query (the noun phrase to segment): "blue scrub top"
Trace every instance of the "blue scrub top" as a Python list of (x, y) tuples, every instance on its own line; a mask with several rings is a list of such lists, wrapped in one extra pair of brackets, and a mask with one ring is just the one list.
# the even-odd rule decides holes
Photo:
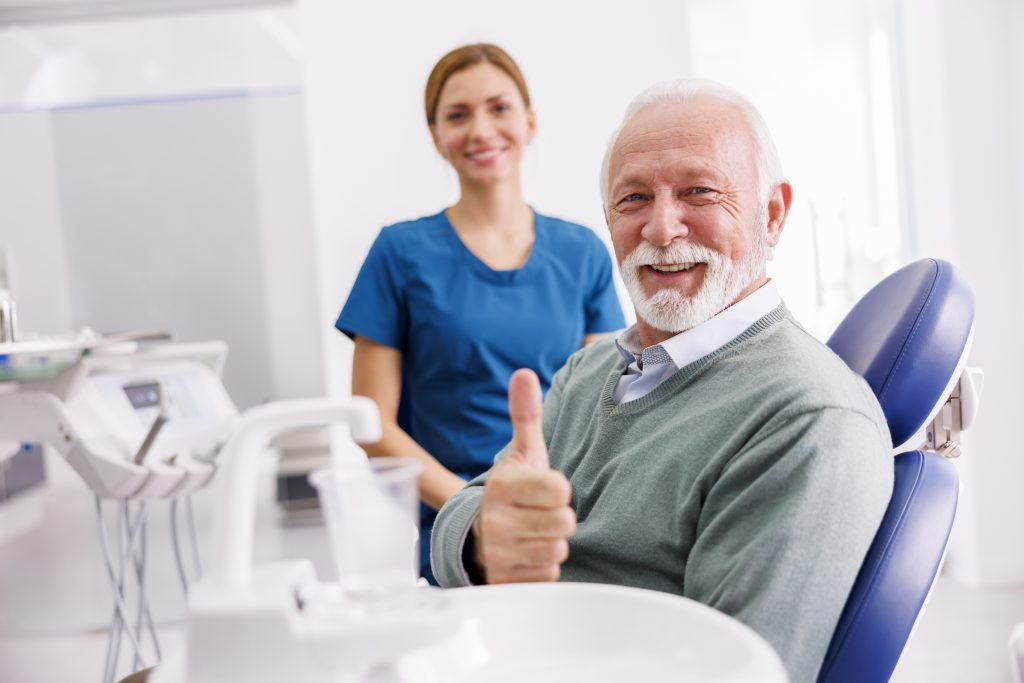
[[(545, 395), (554, 374), (581, 345), (584, 334), (610, 332), (626, 325), (612, 283), (611, 261), (604, 245), (592, 231), (579, 225), (534, 213), (535, 239), (528, 261), (519, 269), (496, 272), (467, 250), (443, 211), (433, 216), (385, 227), (374, 242), (335, 326), (350, 337), (359, 335), (401, 351), (403, 380), (399, 422), (412, 438), (445, 467), (467, 480), (489, 469), (496, 454), (512, 438), (507, 405), (507, 387), (510, 376), (517, 368), (528, 367), (538, 374)], [(433, 584), (429, 558), (429, 540), (436, 511), (421, 505), (420, 572)]]
[(489, 469), (495, 455), (512, 437), (507, 405), (507, 386), (511, 373), (522, 366), (536, 370), (545, 394), (553, 375), (581, 345), (584, 334), (618, 330), (626, 325), (612, 283), (611, 260), (603, 243), (589, 228), (535, 213), (535, 241), (527, 262), (519, 270), (495, 271), (467, 250), (443, 211), (435, 215), (385, 227), (374, 242), (335, 326), (350, 337), (359, 335), (403, 352), (403, 400), (409, 401), (409, 434), (445, 467), (468, 479)]

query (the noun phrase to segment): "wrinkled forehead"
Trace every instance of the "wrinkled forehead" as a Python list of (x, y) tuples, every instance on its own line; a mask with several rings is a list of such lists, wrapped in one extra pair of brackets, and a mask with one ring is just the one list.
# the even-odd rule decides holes
[(618, 169), (631, 162), (654, 163), (670, 156), (674, 158), (684, 157), (702, 160), (711, 165), (728, 168), (737, 173), (747, 170), (756, 172), (756, 142), (747, 120), (737, 105), (713, 97), (700, 95), (683, 102), (657, 102), (644, 107), (625, 124), (614, 145), (609, 163), (609, 175), (613, 183)]

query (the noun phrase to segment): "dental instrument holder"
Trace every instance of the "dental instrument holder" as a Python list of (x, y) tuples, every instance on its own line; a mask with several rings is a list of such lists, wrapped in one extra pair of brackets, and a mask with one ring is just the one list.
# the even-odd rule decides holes
[[(0, 343), (0, 353), (12, 358), (37, 359), (54, 352), (77, 355), (77, 361), (64, 363), (49, 374), (37, 374), (35, 360), (25, 366), (34, 372), (25, 380), (16, 376), (9, 381), (15, 390), (0, 393), (0, 440), (47, 443), (63, 456), (99, 498), (125, 500), (169, 498), (197, 490), (211, 481), (216, 468), (213, 458), (238, 414), (220, 379), (228, 348), (221, 342), (176, 343), (143, 350), (137, 347), (136, 340), (166, 338), (166, 334), (148, 330), (82, 341), (48, 340)], [(163, 421), (147, 447), (145, 432), (135, 437), (138, 409), (130, 405), (120, 389), (110, 389), (129, 382), (128, 377), (141, 376), (159, 379), (165, 376), (192, 405), (192, 395), (201, 395), (201, 412), (182, 419), (166, 413)], [(116, 396), (118, 405), (108, 403)]]
[[(146, 592), (146, 546), (147, 504), (158, 499), (172, 500), (171, 513), (172, 534), (176, 540), (177, 502), (184, 497), (187, 515), (191, 513), (188, 495), (210, 482), (216, 470), (214, 458), (239, 414), (220, 379), (228, 349), (223, 342), (176, 343), (141, 347), (138, 342), (169, 339), (169, 334), (154, 329), (106, 336), (84, 333), (71, 337), (0, 342), (0, 353), (6, 362), (0, 366), (0, 440), (48, 444), (67, 461), (96, 496), (95, 506), (101, 549), (114, 602), (103, 681), (112, 682), (123, 665), (135, 670), (158, 661), (162, 655)], [(175, 540), (174, 553), (183, 587), (189, 582), (179, 545)], [(200, 573), (194, 528), (190, 525), (195, 573)]]
[(378, 672), (409, 652), (450, 638), (460, 624), (453, 607), (431, 588), (410, 589), (407, 602), (399, 609), (351, 614), (320, 610), (324, 596), (340, 595), (328, 585), (319, 583), (309, 560), (284, 561), (253, 567), (253, 543), (259, 470), (257, 457), (276, 435), (287, 431), (336, 423), (348, 423), (355, 441), (372, 442), (380, 439), (380, 421), (374, 402), (358, 396), (345, 403), (315, 399), (277, 402), (252, 409), (243, 414), (221, 452), (213, 524), (214, 553), (210, 573), (189, 592), (186, 680), (190, 683), (269, 683), (284, 680), (301, 680), (305, 683), (333, 683), (346, 680), (361, 680), (371, 668)]

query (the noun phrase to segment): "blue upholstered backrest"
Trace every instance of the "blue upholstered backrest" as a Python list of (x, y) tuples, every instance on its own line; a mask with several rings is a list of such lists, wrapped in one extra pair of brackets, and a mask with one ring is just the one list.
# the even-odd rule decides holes
[(829, 340), (828, 345), (856, 372), (865, 378), (880, 401), (888, 422), (894, 446), (899, 446), (921, 429), (951, 379), (968, 341), (974, 317), (974, 300), (971, 288), (949, 262), (923, 258), (893, 273), (868, 292), (852, 309)]
[[(819, 676), (818, 683), (881, 683), (889, 680), (937, 574), (955, 514), (958, 490), (958, 476), (952, 464), (932, 452), (913, 451), (896, 455), (894, 492), (887, 511), (860, 571), (835, 632)], [(971, 288), (947, 261), (927, 259), (915, 262), (886, 278), (859, 301), (829, 340), (829, 346), (868, 381), (884, 409), (894, 444), (903, 443), (926, 424), (959, 368), (971, 335), (975, 307)]]

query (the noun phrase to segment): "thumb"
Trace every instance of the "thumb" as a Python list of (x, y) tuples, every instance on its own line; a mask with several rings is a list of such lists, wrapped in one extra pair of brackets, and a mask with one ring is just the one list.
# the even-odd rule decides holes
[(544, 438), (542, 426), (542, 403), (540, 382), (536, 374), (530, 369), (518, 369), (511, 377), (509, 385), (509, 410), (513, 432), (510, 453), (511, 459), (540, 468), (549, 468), (549, 461), (547, 448)]

